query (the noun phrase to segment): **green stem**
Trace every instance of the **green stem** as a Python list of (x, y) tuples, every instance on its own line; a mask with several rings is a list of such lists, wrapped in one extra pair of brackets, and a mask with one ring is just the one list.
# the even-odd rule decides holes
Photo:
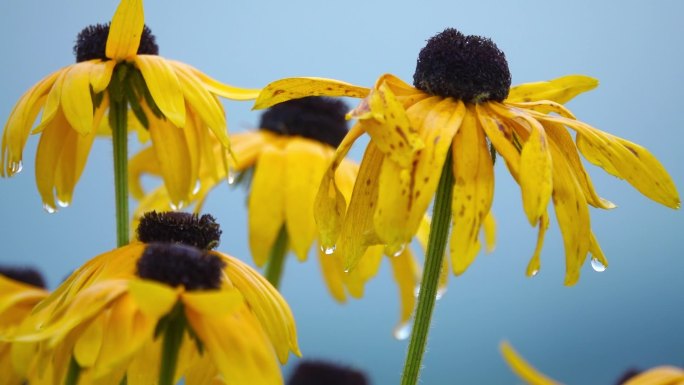
[(415, 320), (410, 339), (407, 356), (402, 377), (401, 385), (413, 385), (417, 383), (423, 356), (427, 342), (427, 338), (438, 287), (440, 274), (449, 230), (451, 214), (453, 179), (451, 153), (449, 150), (440, 178), (433, 209), (433, 214), (426, 254), (423, 276), (417, 301)]
[(80, 367), (73, 356), (72, 356), (70, 360), (66, 376), (64, 381), (64, 385), (76, 385), (79, 379), (81, 371)]
[(161, 358), (161, 362), (158, 385), (173, 385), (174, 383), (178, 356), (181, 346), (186, 325), (182, 304), (178, 303), (168, 316), (168, 322), (163, 332), (163, 336)]
[(284, 265), (285, 257), (287, 253), (287, 233), (286, 228), (284, 225), (280, 230), (272, 249), (267, 267), (266, 266), (265, 277), (276, 289), (278, 289), (282, 275)]
[(120, 247), (129, 244), (129, 220), (128, 197), (128, 170), (127, 163), (128, 159), (127, 150), (127, 110), (125, 101), (120, 102), (112, 101), (110, 108), (110, 114), (114, 114), (110, 120), (112, 127), (112, 133), (114, 160), (115, 193), (116, 211), (117, 235), (117, 245)]

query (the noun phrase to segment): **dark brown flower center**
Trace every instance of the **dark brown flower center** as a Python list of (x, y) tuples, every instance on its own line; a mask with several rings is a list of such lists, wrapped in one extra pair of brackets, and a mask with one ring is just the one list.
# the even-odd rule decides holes
[(172, 243), (176, 243), (193, 246), (200, 249), (209, 250), (216, 248), (219, 244), (222, 231), (221, 232), (220, 226), (211, 215), (205, 214), (200, 217), (198, 215), (182, 212), (160, 212), (153, 211), (145, 213), (141, 219), (137, 229), (138, 238), (141, 242), (148, 243), (159, 242)]
[[(81, 31), (78, 35), (73, 50), (76, 57), (76, 62), (81, 62), (94, 59), (98, 59), (107, 60), (106, 53), (106, 45), (110, 26), (108, 22), (107, 24), (97, 24), (88, 26)], [(140, 44), (137, 53), (139, 54), (158, 55), (159, 49), (155, 37), (147, 26), (144, 26)]]
[(429, 39), (419, 55), (414, 76), (414, 86), (427, 93), (447, 97), (452, 97), (470, 103), (478, 103), (491, 100), (498, 101), (503, 101), (508, 95), (511, 83), (511, 77), (507, 62), (504, 54), (490, 39), (472, 35), (465, 35), (455, 29), (449, 28)]
[(142, 278), (164, 283), (174, 287), (183, 286), (188, 290), (202, 290), (219, 289), (221, 285), (222, 270), (225, 266), (225, 262), (217, 256), (207, 251), (183, 244), (163, 243), (151, 243), (146, 246), (145, 250), (137, 263), (137, 275)]
[(27, 267), (14, 267), (0, 266), (0, 274), (10, 279), (41, 288), (45, 288), (46, 284), (44, 279), (41, 273), (37, 270), (33, 268)]
[(365, 374), (358, 370), (323, 361), (304, 360), (295, 369), (290, 379), (287, 383), (289, 385), (316, 385), (320, 384), (333, 385), (367, 385), (369, 382)]

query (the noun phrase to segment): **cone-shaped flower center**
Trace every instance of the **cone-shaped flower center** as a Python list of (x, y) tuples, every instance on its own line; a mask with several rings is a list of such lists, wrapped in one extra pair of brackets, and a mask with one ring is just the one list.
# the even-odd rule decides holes
[(148, 243), (158, 242), (173, 243), (178, 243), (193, 246), (201, 249), (208, 250), (214, 249), (219, 245), (221, 233), (220, 226), (211, 215), (207, 214), (200, 216), (194, 214), (179, 212), (163, 212), (159, 213), (153, 211), (145, 213), (141, 219), (137, 229), (138, 238), (141, 242)]
[(454, 29), (449, 28), (429, 39), (419, 55), (414, 76), (414, 86), (427, 93), (447, 97), (453, 97), (469, 103), (478, 103), (491, 100), (498, 101), (503, 101), (508, 95), (511, 83), (511, 77), (507, 61), (504, 54), (490, 39), (472, 35), (465, 35)]
[(6, 267), (0, 266), (0, 275), (4, 276), (13, 280), (25, 283), (34, 286), (42, 288), (46, 288), (45, 280), (40, 272), (32, 268), (23, 267), (25, 268)]
[(348, 108), (343, 101), (320, 97), (306, 97), (300, 99), (296, 99), (281, 103), (270, 108), (261, 117), (260, 128), (282, 135), (293, 136), (299, 136), (318, 141), (332, 146), (337, 147), (347, 133), (347, 125), (345, 117)]
[(321, 361), (304, 361), (297, 366), (288, 382), (288, 385), (312, 385), (316, 384), (339, 385), (367, 385), (368, 381), (364, 373), (354, 369), (333, 364)]
[(145, 250), (137, 263), (137, 275), (142, 278), (165, 283), (173, 287), (183, 286), (188, 290), (200, 290), (217, 289), (221, 287), (222, 270), (226, 265), (219, 257), (194, 247), (180, 244), (164, 243), (152, 243), (146, 246)]
[[(81, 62), (94, 59), (108, 60), (105, 53), (107, 40), (110, 26), (108, 22), (107, 24), (97, 24), (88, 26), (81, 31), (78, 35), (73, 50), (76, 57), (76, 62)], [(158, 55), (159, 49), (155, 37), (146, 25), (143, 29), (141, 40), (137, 53), (138, 54)]]

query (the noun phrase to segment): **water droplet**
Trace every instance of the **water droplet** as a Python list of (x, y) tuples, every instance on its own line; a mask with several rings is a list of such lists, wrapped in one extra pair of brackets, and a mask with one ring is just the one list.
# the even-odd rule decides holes
[(57, 201), (57, 205), (63, 208), (69, 207), (70, 203), (69, 201), (63, 201), (58, 199)]
[(538, 269), (534, 269), (536, 270), (531, 271), (529, 275), (531, 277), (535, 277), (539, 272), (539, 270)]
[(177, 202), (179, 203), (170, 202), (169, 204), (172, 210), (175, 211), (181, 210), (185, 205), (185, 203), (181, 201)]
[(394, 329), (393, 334), (394, 338), (398, 340), (405, 340), (410, 336), (412, 328), (412, 322), (407, 322), (400, 325)]
[(437, 290), (435, 298), (436, 300), (440, 300), (446, 294), (447, 290), (447, 288), (445, 287), (439, 287)]
[(45, 211), (50, 214), (55, 213), (57, 210), (58, 209), (48, 203), (44, 203), (43, 206), (44, 211)]
[(414, 289), (414, 297), (418, 298), (420, 294), (420, 289), (421, 285), (419, 282), (419, 285), (418, 283)]
[(348, 273), (347, 274), (350, 272), (350, 268), (345, 268), (344, 271), (344, 273)]
[(322, 246), (321, 244), (321, 251), (323, 251), (325, 255), (330, 255), (334, 253), (336, 248), (336, 245), (330, 246)]
[(400, 244), (397, 246), (393, 245), (391, 246), (389, 245), (385, 246), (385, 251), (384, 249), (385, 254), (389, 256), (396, 257), (400, 256), (404, 251), (405, 250), (406, 244)]
[(192, 191), (193, 196), (194, 195), (196, 194), (200, 191), (201, 187), (201, 183), (200, 180), (197, 180), (195, 185)]
[(591, 265), (594, 271), (599, 272), (603, 272), (606, 270), (606, 266), (599, 260), (597, 258), (593, 257), (591, 260)]
[(23, 164), (21, 160), (18, 161), (10, 163), (10, 173), (12, 174), (16, 174), (22, 171), (23, 168)]
[(231, 185), (235, 183), (236, 177), (236, 173), (233, 167), (232, 166), (228, 166), (227, 179), (228, 184), (230, 184)]

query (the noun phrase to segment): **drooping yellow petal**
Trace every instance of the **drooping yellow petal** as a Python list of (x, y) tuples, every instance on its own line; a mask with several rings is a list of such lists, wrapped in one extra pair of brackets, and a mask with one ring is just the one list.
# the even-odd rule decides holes
[(179, 80), (174, 69), (164, 58), (154, 55), (135, 55), (135, 63), (141, 72), (152, 97), (156, 104), (167, 119), (177, 127), (184, 127), (186, 120), (186, 115), (183, 91)]
[(538, 233), (536, 245), (533, 255), (528, 264), (526, 270), (526, 276), (531, 277), (537, 275), (541, 267), (540, 257), (544, 239), (547, 228), (548, 230), (549, 221), (548, 214), (544, 213), (540, 218), (538, 225)]
[(67, 73), (68, 73), (70, 69), (68, 66), (65, 70), (60, 72), (54, 81), (48, 94), (45, 100), (45, 104), (41, 116), (40, 123), (31, 133), (36, 134), (43, 131), (44, 127), (55, 117), (58, 112), (62, 113), (61, 108), (62, 86)]
[(187, 292), (182, 295), (182, 299), (187, 308), (200, 315), (210, 317), (223, 316), (237, 311), (244, 302), (244, 298), (238, 290), (228, 290), (224, 289), (222, 290), (191, 292)]
[(185, 314), (193, 330), (202, 342), (217, 368), (226, 379), (228, 383), (241, 384), (268, 385), (277, 385), (283, 383), (279, 367), (267, 336), (260, 327), (258, 322), (245, 306), (242, 311), (221, 316), (207, 317), (188, 309)]
[(249, 243), (253, 258), (257, 266), (263, 266), (266, 262), (273, 245), (285, 219), (285, 196), (283, 187), (286, 183), (286, 154), (283, 150), (269, 144), (263, 150), (258, 160), (251, 185), (248, 203), (249, 223)]
[(101, 348), (104, 331), (104, 322), (106, 317), (105, 317), (104, 313), (99, 316), (95, 317), (86, 328), (84, 332), (80, 334), (74, 346), (74, 357), (81, 368), (88, 368), (93, 366), (97, 358)]
[(131, 195), (138, 200), (143, 199), (146, 194), (142, 186), (142, 176), (145, 174), (157, 175), (161, 176), (161, 171), (158, 163), (156, 153), (152, 145), (147, 147), (131, 157), (128, 162), (128, 181)]
[(560, 385), (558, 383), (539, 372), (521, 357), (508, 342), (505, 341), (500, 344), (500, 349), (504, 359), (514, 373), (529, 385)]
[(370, 90), (367, 88), (354, 85), (340, 81), (331, 79), (312, 77), (303, 77), (299, 78), (284, 78), (268, 84), (261, 92), (256, 99), (253, 109), (264, 109), (285, 101), (310, 96), (338, 96), (363, 98), (367, 96)]
[(101, 61), (98, 60), (93, 62), (90, 71), (90, 84), (94, 93), (97, 94), (105, 90), (109, 84), (111, 79), (114, 68), (116, 64), (115, 60)]
[(496, 246), (496, 221), (494, 216), (491, 211), (485, 216), (483, 224), (483, 231), (485, 240), (486, 248), (486, 252), (490, 253), (493, 252)]
[(128, 282), (128, 291), (130, 295), (136, 303), (138, 308), (144, 313), (152, 317), (160, 318), (169, 312), (177, 301), (178, 297), (178, 292), (166, 285), (153, 281), (136, 279)]
[(300, 261), (306, 260), (308, 251), (316, 236), (316, 226), (313, 213), (315, 199), (320, 182), (325, 172), (330, 156), (326, 156), (326, 151), (321, 144), (304, 138), (294, 138), (287, 142), (285, 150), (285, 174), (284, 186), (285, 200), (284, 204), (285, 214), (285, 223), (292, 248)]
[(406, 109), (419, 101), (432, 96), (432, 95), (426, 93), (413, 87), (394, 75), (390, 74), (383, 74), (376, 82), (376, 88), (381, 84), (385, 84), (394, 94), (404, 107)]
[(681, 368), (670, 366), (659, 366), (661, 367), (656, 367), (643, 372), (631, 378), (624, 383), (624, 385), (681, 385), (684, 381), (684, 372)]
[(512, 176), (519, 182), (520, 166), (520, 154), (516, 148), (511, 142), (509, 138), (513, 135), (510, 128), (505, 125), (500, 119), (497, 119), (495, 114), (488, 108), (480, 104), (476, 104), (476, 112), (481, 125), (492, 145), (496, 150), (504, 159)]
[(64, 140), (63, 147), (56, 170), (55, 187), (58, 200), (62, 206), (71, 204), (74, 189), (85, 167), (92, 145), (97, 133), (96, 130), (91, 130), (88, 134), (82, 135), (72, 130), (68, 130), (67, 135)]
[(393, 335), (397, 336), (397, 333), (406, 328), (406, 325), (410, 322), (414, 309), (416, 300), (415, 289), (420, 285), (421, 270), (412, 253), (408, 247), (397, 257), (390, 257), (394, 280), (397, 285), (399, 291), (400, 309), (399, 321), (395, 327)]
[(343, 262), (339, 255), (334, 253), (330, 254), (325, 253), (320, 247), (317, 253), (323, 278), (329, 292), (335, 300), (341, 303), (346, 303), (346, 294), (343, 277), (344, 271)]
[(64, 148), (64, 144), (69, 136), (71, 131), (63, 114), (59, 111), (57, 115), (53, 118), (41, 134), (36, 153), (36, 161), (35, 174), (37, 187), (42, 199), (45, 210), (51, 211), (56, 209), (54, 197), (54, 192), (55, 180), (59, 163), (59, 159)]
[(608, 267), (608, 261), (599, 244), (592, 230), (591, 234), (589, 251), (592, 255), (592, 259), (596, 259), (600, 265), (604, 269)]
[(366, 283), (376, 275), (380, 267), (381, 262), (383, 258), (383, 251), (384, 247), (381, 245), (374, 245), (368, 247), (365, 251), (362, 257), (360, 257), (358, 263), (353, 270), (344, 273), (343, 277), (345, 285), (350, 295), (355, 298), (363, 298)]
[(94, 64), (88, 61), (75, 64), (70, 67), (64, 78), (60, 100), (62, 109), (66, 118), (70, 125), (75, 130), (81, 134), (88, 134), (93, 128), (93, 105), (90, 88), (90, 77), (91, 69)]
[(450, 241), (450, 253), (454, 275), (462, 274), (475, 259), (480, 249), (479, 237), (480, 231), (491, 208), (494, 190), (494, 179), (493, 166), (484, 132), (481, 128), (473, 109), (469, 107), (460, 128), (454, 137), (452, 146), (454, 183), (452, 197), (453, 226)]
[(187, 71), (191, 72), (201, 80), (205, 89), (212, 93), (228, 99), (237, 100), (251, 100), (256, 99), (262, 89), (246, 89), (233, 86), (220, 82), (210, 77), (199, 70), (185, 63), (169, 60), (172, 65), (183, 68)]
[(165, 120), (157, 119), (151, 119), (149, 123), (149, 132), (153, 143), (153, 147), (163, 179), (171, 200), (174, 205), (179, 206), (185, 203), (189, 197), (194, 185), (192, 178), (192, 166), (188, 144), (182, 128), (176, 126)]
[(129, 59), (137, 53), (139, 47), (144, 25), (144, 13), (142, 0), (128, 0), (120, 2), (112, 19), (107, 40), (105, 53), (108, 58), (118, 61)]
[(543, 100), (548, 100), (563, 104), (569, 101), (579, 94), (593, 89), (597, 87), (599, 83), (597, 79), (582, 75), (567, 75), (548, 81), (526, 83), (511, 87), (506, 102), (525, 102)]

